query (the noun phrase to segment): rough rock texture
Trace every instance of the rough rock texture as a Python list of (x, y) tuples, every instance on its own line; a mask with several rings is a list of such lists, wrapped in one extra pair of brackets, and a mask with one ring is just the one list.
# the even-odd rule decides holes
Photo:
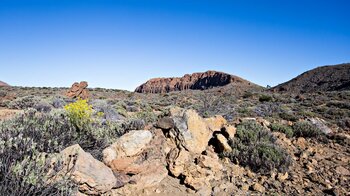
[(199, 153), (203, 152), (206, 148), (210, 139), (212, 136), (212, 132), (207, 125), (204, 119), (198, 115), (198, 113), (193, 110), (184, 110), (173, 116), (175, 127), (174, 129), (170, 130), (169, 134), (175, 141), (179, 145), (183, 147), (187, 150), (192, 153)]
[(152, 138), (152, 134), (150, 131), (146, 130), (140, 130), (136, 131), (131, 131), (121, 137), (114, 143), (109, 147), (104, 150), (103, 151), (103, 158), (105, 163), (107, 164), (113, 160), (119, 158), (130, 157), (136, 155), (142, 151), (151, 140)]
[(346, 90), (350, 90), (350, 63), (345, 64), (341, 64), (332, 66), (325, 66), (316, 68), (312, 70), (308, 71), (289, 81), (284, 83), (277, 86), (272, 89), (273, 91), (284, 92), (291, 92), (300, 93), (322, 91), (331, 91)]
[(164, 153), (165, 138), (161, 130), (155, 130), (151, 131), (143, 130), (138, 131), (132, 131), (124, 135), (116, 142), (103, 151), (104, 157), (104, 162), (111, 167), (114, 172), (126, 175), (129, 177), (129, 182), (133, 182), (138, 190), (157, 185), (169, 174), (165, 164), (165, 151)]
[(89, 93), (87, 89), (88, 83), (84, 81), (83, 81), (79, 83), (77, 82), (75, 82), (70, 89), (66, 92), (66, 96), (70, 98), (75, 98), (88, 99), (89, 97)]
[(0, 87), (5, 86), (9, 86), (7, 83), (0, 81)]
[(244, 85), (256, 85), (252, 83), (236, 76), (235, 76), (221, 72), (212, 71), (208, 71), (203, 73), (199, 73), (187, 74), (182, 77), (178, 78), (179, 77), (171, 78), (155, 78), (148, 81), (140, 86), (136, 88), (135, 92), (144, 93), (165, 93), (173, 91), (179, 91), (191, 89), (194, 90), (201, 90), (208, 89), (214, 87), (224, 86), (231, 83), (236, 83)]
[(87, 194), (98, 195), (106, 192), (111, 190), (116, 184), (116, 179), (111, 169), (101, 162), (93, 158), (91, 154), (87, 153), (77, 144), (69, 147), (65, 149), (61, 152), (59, 156), (63, 159), (65, 166), (62, 171), (63, 174), (67, 171), (70, 171), (70, 175), (73, 181), (79, 185), (79, 191)]

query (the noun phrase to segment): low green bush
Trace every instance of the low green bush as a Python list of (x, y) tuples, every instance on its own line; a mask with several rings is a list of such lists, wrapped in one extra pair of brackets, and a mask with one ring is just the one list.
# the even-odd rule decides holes
[(318, 137), (323, 135), (323, 132), (318, 128), (309, 122), (307, 121), (299, 121), (293, 125), (293, 128), (294, 136), (299, 137)]
[(275, 132), (280, 132), (285, 134), (286, 136), (286, 137), (290, 138), (293, 137), (294, 134), (293, 131), (292, 127), (288, 126), (289, 125), (284, 125), (276, 123), (272, 123), (270, 126), (271, 130)]
[(259, 100), (261, 102), (271, 102), (273, 100), (272, 96), (268, 95), (263, 94), (265, 95), (260, 95)]
[(229, 153), (223, 153), (222, 156), (226, 156), (232, 161), (237, 162), (243, 166), (247, 166), (253, 171), (261, 173), (267, 173), (274, 169), (276, 169), (281, 172), (286, 172), (291, 164), (291, 159), (287, 152), (282, 148), (275, 143), (276, 139), (271, 133), (262, 126), (258, 124), (254, 121), (245, 121), (237, 126), (237, 130), (235, 138), (233, 140), (229, 140), (229, 145), (232, 147), (233, 151)]

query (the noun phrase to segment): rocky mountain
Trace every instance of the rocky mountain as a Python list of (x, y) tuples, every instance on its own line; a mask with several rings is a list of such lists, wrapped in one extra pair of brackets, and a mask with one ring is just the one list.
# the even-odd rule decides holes
[(3, 86), (9, 86), (7, 83), (0, 81), (0, 87)]
[(331, 91), (350, 90), (350, 62), (345, 64), (341, 64), (330, 66), (322, 66), (306, 72), (291, 80), (275, 87), (272, 90), (276, 92), (292, 92), (301, 93), (308, 92), (327, 91)]
[(215, 87), (225, 86), (229, 84), (233, 84), (243, 86), (258, 86), (248, 81), (236, 76), (221, 72), (213, 71), (208, 71), (203, 73), (199, 73), (187, 74), (182, 77), (164, 78), (155, 78), (148, 81), (140, 86), (136, 88), (135, 92), (144, 93), (165, 93), (175, 91), (179, 91), (191, 89), (192, 90), (203, 90)]

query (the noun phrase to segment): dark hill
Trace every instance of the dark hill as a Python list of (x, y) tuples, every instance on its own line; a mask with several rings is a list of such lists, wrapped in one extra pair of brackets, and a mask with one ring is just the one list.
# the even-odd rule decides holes
[(273, 91), (278, 92), (289, 92), (302, 93), (322, 91), (335, 91), (350, 90), (350, 63), (345, 63), (347, 64), (343, 64), (328, 66), (324, 66), (313, 69), (304, 73), (293, 79), (289, 81), (272, 88)]

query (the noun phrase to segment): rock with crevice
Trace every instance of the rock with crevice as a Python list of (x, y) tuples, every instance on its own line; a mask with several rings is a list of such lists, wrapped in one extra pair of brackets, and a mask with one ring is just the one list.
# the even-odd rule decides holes
[(66, 96), (73, 99), (75, 98), (88, 99), (89, 97), (89, 93), (87, 89), (88, 85), (89, 84), (85, 81), (83, 81), (79, 83), (77, 82), (76, 81), (66, 93)]
[(165, 152), (165, 146), (166, 140), (161, 130), (157, 129), (152, 131), (144, 130), (132, 131), (124, 135), (113, 144), (103, 151), (104, 157), (104, 162), (111, 167), (114, 172), (123, 174), (129, 176), (130, 181), (137, 185), (139, 189), (145, 188), (157, 185), (161, 181), (168, 175), (168, 170), (166, 169)]
[(101, 162), (93, 158), (91, 154), (86, 152), (77, 144), (65, 149), (59, 154), (51, 161), (54, 162), (60, 160), (65, 164), (62, 170), (58, 172), (57, 177), (64, 176), (68, 176), (78, 185), (79, 191), (86, 194), (95, 195), (99, 195), (107, 192), (116, 187), (117, 181), (111, 169)]

